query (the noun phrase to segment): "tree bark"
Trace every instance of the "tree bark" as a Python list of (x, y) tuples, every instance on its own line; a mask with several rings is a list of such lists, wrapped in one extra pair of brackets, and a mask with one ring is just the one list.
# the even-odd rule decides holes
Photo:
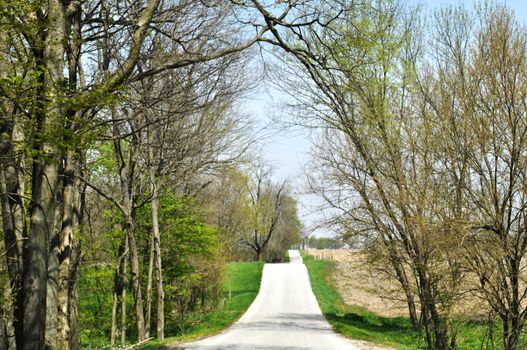
[(45, 341), (45, 347), (50, 350), (59, 349), (58, 344), (58, 314), (57, 312), (59, 307), (58, 300), (59, 287), (58, 283), (59, 277), (58, 268), (59, 270), (59, 235), (58, 230), (61, 214), (61, 209), (60, 204), (62, 200), (60, 190), (58, 190), (57, 194), (54, 218), (54, 229), (50, 238), (48, 264), (47, 284), (46, 303), (46, 318)]
[(120, 187), (123, 200), (120, 208), (124, 217), (124, 222), (123, 227), (126, 234), (130, 263), (131, 281), (132, 288), (134, 295), (134, 306), (136, 317), (136, 323), (138, 339), (140, 341), (145, 340), (145, 331), (144, 312), (141, 287), (140, 281), (139, 258), (136, 240), (136, 233), (134, 213), (135, 207), (135, 202), (134, 184), (139, 145), (139, 140), (136, 132), (132, 129), (132, 140), (129, 151), (127, 163), (121, 146), (121, 134), (119, 128), (119, 120), (114, 108), (112, 112), (114, 143), (114, 152), (118, 166), (119, 171)]
[[(70, 274), (68, 281), (68, 313), (69, 335), (69, 350), (79, 350), (79, 341), (78, 337), (79, 331), (79, 307), (78, 284), (78, 277), (81, 259), (81, 243), (77, 242), (74, 246), (71, 257)], [(80, 219), (78, 223), (82, 222)], [(81, 206), (81, 212), (82, 210), (82, 204)]]
[(23, 329), (19, 350), (30, 350), (43, 349), (45, 340), (47, 282), (50, 238), (54, 231), (54, 216), (58, 179), (58, 163), (59, 154), (56, 141), (51, 136), (60, 124), (61, 106), (57, 83), (63, 78), (64, 66), (63, 60), (64, 52), (63, 46), (65, 23), (65, 13), (62, 3), (57, 0), (49, 0), (47, 19), (40, 18), (39, 21), (47, 21), (47, 33), (39, 33), (39, 40), (33, 49), (37, 67), (42, 68), (36, 95), (39, 106), (35, 115), (37, 122), (37, 134), (41, 136), (34, 149), (36, 155), (33, 159), (31, 204), (30, 209), (30, 230), (26, 253), (24, 259), (23, 296)]
[(74, 150), (67, 150), (65, 158), (65, 164), (63, 180), (63, 208), (61, 216), (60, 251), (58, 278), (58, 294), (57, 317), (58, 340), (57, 345), (60, 349), (67, 349), (69, 346), (70, 331), (68, 317), (70, 304), (69, 300), (70, 268), (72, 250), (72, 246), (74, 241), (74, 231), (78, 225), (76, 218), (75, 212), (79, 212), (80, 202), (80, 197), (75, 194), (79, 192), (78, 183), (75, 178), (76, 166), (76, 158)]
[(8, 350), (8, 341), (7, 343), (8, 338), (6, 326), (4, 319), (5, 311), (3, 305), (0, 305), (0, 350)]
[(149, 259), (148, 271), (147, 282), (146, 298), (147, 306), (145, 320), (145, 337), (148, 338), (150, 337), (151, 319), (152, 294), (152, 283), (153, 271), (154, 253), (154, 249), (153, 238), (151, 238), (150, 246)]
[[(49, 238), (54, 229), (53, 222), (56, 189), (57, 185), (57, 165), (40, 160), (35, 160), (32, 176), (33, 180), (32, 203), (30, 210), (30, 231), (25, 259), (23, 286), (23, 329), (20, 349), (26, 350), (43, 349), (46, 321), (46, 303), (49, 247)], [(45, 145), (42, 150), (47, 153), (53, 153), (54, 149), (50, 145)]]
[(140, 272), (139, 267), (139, 259), (135, 233), (135, 224), (133, 219), (131, 216), (126, 219), (125, 228), (127, 235), (129, 250), (131, 281), (131, 283), (134, 295), (134, 305), (136, 317), (136, 322), (138, 337), (138, 341), (142, 341), (145, 339), (144, 314), (141, 286), (139, 276)]
[[(112, 317), (111, 342), (110, 341), (111, 348), (114, 348), (117, 334), (120, 333), (121, 339), (121, 345), (125, 345), (126, 335), (126, 299), (126, 266), (128, 251), (128, 244), (125, 237), (124, 243), (119, 247), (119, 263), (118, 268), (115, 272), (114, 283), (114, 295), (112, 313)], [(121, 325), (119, 330), (118, 323), (118, 315), (121, 311)]]
[(148, 135), (147, 134), (149, 149), (148, 155), (149, 159), (150, 169), (149, 175), (150, 179), (152, 196), (151, 203), (152, 233), (154, 256), (154, 261), (156, 284), (156, 295), (157, 299), (156, 306), (156, 334), (158, 339), (164, 339), (164, 323), (165, 319), (164, 314), (164, 296), (162, 270), (162, 263), (159, 221), (159, 198), (158, 181), (155, 169), (159, 169), (160, 165), (154, 166), (154, 151), (153, 144), (155, 143), (153, 130), (150, 126), (147, 131)]
[(23, 301), (21, 292), (22, 286), (24, 248), (27, 240), (26, 211), (23, 200), (25, 193), (25, 182), (23, 174), (20, 170), (24, 165), (23, 156), (15, 156), (15, 153), (24, 154), (14, 149), (14, 144), (23, 140), (23, 136), (14, 120), (8, 121), (6, 117), (0, 126), (0, 152), (3, 156), (0, 171), (0, 181), (2, 220), (7, 267), (10, 283), (10, 290), (13, 291), (10, 314), (13, 318), (12, 324), (17, 339), (22, 339)]
[(121, 314), (120, 335), (120, 339), (121, 345), (123, 348), (126, 344), (126, 314), (127, 316), (126, 309), (126, 294), (128, 285), (127, 274), (127, 266), (126, 261), (128, 254), (128, 242), (125, 238), (125, 255), (123, 255), (123, 263), (122, 267), (123, 267), (121, 276), (122, 276), (121, 300), (120, 307), (121, 305)]
[(165, 320), (164, 313), (164, 295), (162, 269), (162, 261), (160, 243), (160, 235), (158, 217), (158, 199), (157, 186), (154, 185), (153, 197), (151, 205), (152, 209), (152, 218), (154, 246), (154, 254), (155, 270), (156, 282), (157, 310), (156, 314), (157, 318), (156, 326), (157, 332), (157, 338), (164, 339), (164, 324)]
[[(117, 314), (118, 306), (118, 294), (116, 289), (114, 285), (113, 297), (112, 310), (112, 321), (110, 337), (110, 349), (114, 349), (115, 345), (115, 341), (117, 332), (117, 320), (118, 312)], [(113, 278), (117, 279), (117, 275)]]

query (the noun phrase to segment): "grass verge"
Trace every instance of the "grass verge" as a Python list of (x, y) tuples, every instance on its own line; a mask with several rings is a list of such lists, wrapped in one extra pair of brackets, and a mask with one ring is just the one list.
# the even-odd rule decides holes
[(258, 293), (262, 274), (263, 263), (255, 262), (244, 262), (240, 263), (232, 263), (228, 265), (226, 280), (223, 289), (225, 303), (223, 307), (212, 312), (197, 314), (185, 321), (186, 325), (181, 325), (180, 329), (185, 329), (185, 334), (175, 334), (163, 341), (153, 340), (139, 349), (145, 350), (160, 349), (167, 348), (172, 343), (188, 341), (211, 335), (218, 333), (232, 324), (246, 311)]
[[(330, 282), (331, 271), (335, 268), (335, 261), (317, 260), (310, 256), (304, 256), (303, 260), (308, 270), (313, 291), (324, 315), (335, 331), (349, 338), (367, 341), (399, 350), (416, 350), (426, 348), (420, 333), (411, 329), (409, 319), (404, 317), (389, 318), (377, 315), (360, 306), (345, 304), (341, 296)], [(453, 330), (457, 335), (457, 350), (487, 349), (502, 349), (499, 340), (490, 346), (486, 340), (487, 326), (484, 322), (470, 321), (454, 321), (452, 325)], [(487, 342), (487, 347), (483, 346)]]
[(370, 312), (366, 309), (358, 306), (346, 305), (337, 291), (329, 282), (328, 278), (330, 275), (335, 263), (331, 261), (321, 260), (315, 260), (310, 256), (305, 256), (303, 259), (309, 273), (313, 291), (324, 315), (335, 331), (353, 339), (363, 340), (392, 347), (398, 349), (417, 349), (418, 335), (411, 331), (409, 320), (402, 317), (394, 318), (388, 318), (382, 317)]

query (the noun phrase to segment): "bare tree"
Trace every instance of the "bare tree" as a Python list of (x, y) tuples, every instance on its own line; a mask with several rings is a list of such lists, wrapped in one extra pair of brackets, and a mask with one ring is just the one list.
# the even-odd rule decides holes
[(391, 273), (401, 285), (413, 323), (417, 326), (417, 314), (414, 296), (418, 298), (428, 348), (447, 349), (450, 345), (449, 322), (451, 305), (457, 296), (460, 266), (451, 244), (458, 231), (451, 229), (450, 203), (432, 200), (439, 192), (438, 171), (434, 158), (440, 137), (423, 107), (424, 103), (415, 92), (417, 84), (414, 80), (419, 49), (419, 28), (416, 24), (416, 16), (393, 3), (379, 3), (352, 3), (338, 19), (333, 17), (334, 11), (328, 11), (326, 18), (332, 24), (317, 31), (310, 29), (294, 31), (287, 36), (274, 32), (277, 45), (295, 47), (291, 52), (294, 59), (287, 62), (296, 75), (286, 74), (292, 78), (286, 89), (299, 101), (294, 107), (297, 115), (303, 118), (298, 122), (327, 130), (320, 155), (321, 181), (313, 187), (332, 207), (337, 209), (343, 214), (336, 218), (338, 223), (347, 225), (366, 242), (378, 245), (391, 267)]
[(282, 213), (284, 200), (286, 193), (286, 182), (274, 183), (271, 178), (272, 174), (272, 169), (268, 166), (261, 164), (257, 164), (250, 170), (251, 176), (248, 182), (248, 189), (249, 199), (248, 212), (249, 220), (246, 229), (246, 237), (242, 238), (245, 243), (254, 251), (256, 260), (261, 262), (264, 258), (264, 253), (267, 246), (277, 229)]
[(525, 193), (526, 147), (525, 103), (527, 94), (526, 57), (527, 53), (527, 36), (524, 28), (517, 23), (510, 11), (502, 6), (482, 6), (475, 15), (461, 11), (456, 15), (446, 9), (438, 16), (436, 73), (432, 79), (436, 83), (428, 92), (428, 98), (437, 118), (448, 133), (454, 137), (445, 144), (444, 157), (450, 166), (449, 181), (462, 184), (456, 199), (461, 202), (458, 226), (463, 235), (464, 245), (464, 262), (468, 270), (476, 275), (479, 281), (478, 296), (487, 301), (490, 308), (501, 321), (503, 332), (503, 345), (505, 349), (517, 349), (527, 315), (525, 305), (527, 287), (524, 280), (527, 239), (525, 228), (526, 197)]

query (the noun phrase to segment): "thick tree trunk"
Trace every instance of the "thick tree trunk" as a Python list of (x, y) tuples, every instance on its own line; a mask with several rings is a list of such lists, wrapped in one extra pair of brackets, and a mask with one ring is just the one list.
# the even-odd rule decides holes
[(35, 116), (37, 123), (37, 133), (41, 138), (35, 148), (36, 154), (33, 160), (31, 205), (30, 210), (30, 230), (24, 262), (23, 293), (23, 330), (19, 350), (39, 350), (44, 348), (44, 343), (46, 319), (46, 302), (49, 249), (50, 238), (54, 231), (54, 216), (58, 179), (58, 159), (59, 153), (56, 146), (57, 142), (51, 137), (60, 125), (61, 106), (57, 83), (62, 79), (64, 71), (64, 54), (63, 41), (65, 37), (65, 10), (62, 3), (57, 0), (50, 0), (48, 4), (47, 25), (48, 30), (44, 39), (38, 42), (34, 49), (36, 60), (36, 64), (42, 71), (37, 92), (37, 101), (40, 105)]
[[(432, 332), (434, 336), (434, 343), (433, 348), (439, 350), (449, 350), (449, 328), (446, 320), (442, 319), (437, 310), (435, 297), (425, 271), (418, 269), (417, 274), (418, 272), (420, 295), (420, 299), (426, 313), (423, 321), (427, 330), (428, 341), (430, 342), (429, 336)], [(428, 328), (432, 326), (431, 330)]]
[[(0, 125), (0, 152), (3, 156), (0, 166), (0, 199), (6, 260), (6, 266), (10, 282), (9, 290), (13, 292), (11, 303), (12, 307), (8, 310), (12, 318), (11, 326), (17, 335), (16, 339), (22, 339), (23, 301), (22, 294), (23, 258), (24, 248), (27, 238), (26, 211), (23, 200), (25, 193), (25, 185), (24, 176), (20, 170), (24, 165), (23, 154), (14, 148), (14, 144), (19, 142), (24, 138), (18, 127), (13, 121), (8, 121), (6, 117)], [(18, 158), (15, 153), (19, 154)]]
[(57, 281), (58, 277), (57, 273), (58, 265), (58, 259), (54, 256), (58, 251), (58, 247), (55, 246), (50, 252), (50, 261), (48, 267), (47, 289), (46, 298), (46, 316), (45, 339), (45, 348), (48, 350), (53, 350), (58, 349), (57, 340), (58, 321), (57, 319), (58, 297), (58, 290)]
[[(61, 209), (60, 205), (55, 205), (54, 225), (55, 229), (54, 229), (50, 239), (50, 243), (48, 263), (47, 288), (46, 299), (46, 318), (45, 341), (45, 346), (47, 350), (52, 350), (59, 349), (58, 344), (58, 320), (57, 316), (58, 304), (58, 282), (59, 276), (58, 272), (59, 266), (59, 234), (57, 228), (60, 221), (61, 213)], [(56, 200), (57, 204), (61, 202), (61, 195)]]
[[(71, 248), (70, 261), (67, 282), (67, 304), (68, 340), (70, 350), (75, 350), (79, 349), (79, 306), (78, 279), (81, 261), (82, 243), (80, 239), (74, 240), (72, 236), (70, 242)], [(72, 214), (74, 226), (80, 231), (84, 223), (85, 198), (87, 186), (79, 181), (75, 181), (75, 203)], [(82, 169), (84, 165), (85, 157), (82, 150), (76, 153), (79, 157), (78, 170), (82, 176)]]
[(68, 310), (70, 305), (69, 300), (70, 269), (72, 249), (74, 238), (74, 231), (78, 225), (76, 212), (79, 213), (80, 201), (80, 196), (76, 195), (78, 192), (78, 183), (75, 178), (76, 164), (76, 158), (73, 150), (67, 150), (65, 158), (65, 164), (63, 180), (63, 209), (61, 213), (60, 253), (58, 276), (58, 292), (57, 315), (57, 346), (61, 349), (67, 349), (69, 346), (69, 335), (70, 331), (69, 327)]
[(264, 258), (263, 249), (259, 249), (255, 250), (256, 257), (255, 255), (256, 261), (263, 262), (264, 260)]
[(503, 326), (503, 344), (505, 350), (516, 350), (518, 347), (521, 335), (522, 335), (522, 323), (519, 318), (519, 314), (509, 311), (502, 310), (500, 317), (501, 317)]
[[(46, 303), (49, 248), (49, 238), (54, 229), (53, 224), (55, 194), (57, 181), (57, 166), (51, 162), (47, 163), (43, 160), (35, 160), (35, 163), (32, 176), (33, 180), (32, 203), (30, 211), (30, 231), (25, 262), (23, 285), (23, 329), (20, 349), (28, 350), (43, 349), (46, 323)], [(46, 145), (42, 150), (47, 153), (53, 153), (54, 149)]]

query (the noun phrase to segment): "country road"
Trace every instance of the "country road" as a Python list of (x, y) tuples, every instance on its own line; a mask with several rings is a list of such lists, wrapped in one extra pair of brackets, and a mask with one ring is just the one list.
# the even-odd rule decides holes
[(258, 295), (246, 313), (241, 317), (239, 321), (224, 332), (216, 336), (192, 343), (181, 345), (179, 349), (192, 350), (208, 350), (217, 349), (240, 350), (315, 350), (365, 350), (382, 349), (368, 345), (364, 342), (352, 341), (334, 333), (322, 314), (311, 288), (307, 271), (298, 251), (290, 251), (291, 263), (275, 264), (265, 264), (260, 290)]

